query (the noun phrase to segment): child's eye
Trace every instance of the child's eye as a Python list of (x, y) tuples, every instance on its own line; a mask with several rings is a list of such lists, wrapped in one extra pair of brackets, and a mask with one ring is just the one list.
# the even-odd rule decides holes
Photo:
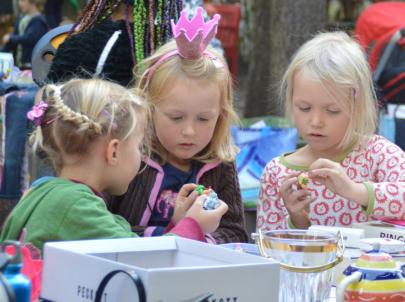
[(340, 110), (337, 110), (327, 109), (327, 113), (332, 114), (333, 115), (341, 113), (340, 112)]
[(173, 116), (169, 118), (172, 120), (175, 121), (179, 121), (183, 118), (180, 116)]
[(206, 122), (210, 120), (208, 119), (210, 118), (200, 117), (197, 119), (202, 122)]
[(298, 107), (300, 111), (306, 112), (310, 111), (311, 108), (309, 107)]

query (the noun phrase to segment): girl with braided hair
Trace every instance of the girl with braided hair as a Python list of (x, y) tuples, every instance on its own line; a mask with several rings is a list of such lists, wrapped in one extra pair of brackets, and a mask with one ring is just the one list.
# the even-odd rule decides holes
[[(141, 148), (148, 139), (143, 136), (148, 124), (149, 111), (148, 106), (139, 97), (120, 85), (97, 79), (80, 80), (74, 79), (61, 86), (49, 85), (44, 88), (43, 98), (27, 115), (37, 126), (32, 138), (35, 149), (40, 146), (51, 157), (59, 177), (43, 177), (34, 182), (8, 217), (0, 237), (0, 241), (18, 239), (23, 229), (27, 230), (26, 241), (42, 250), (45, 242), (52, 241), (133, 237), (137, 235), (131, 231), (130, 225), (123, 217), (109, 213), (100, 192), (112, 194), (124, 194), (127, 190), (129, 183), (138, 172), (141, 160)], [(205, 240), (204, 234), (215, 231), (223, 214), (227, 211), (228, 207), (222, 202), (216, 210), (207, 211), (203, 209), (204, 197), (186, 196), (187, 187), (180, 192), (179, 196), (188, 208), (185, 216), (165, 232), (197, 240)]]
[(135, 64), (151, 54), (157, 48), (171, 38), (170, 23), (171, 18), (177, 20), (182, 7), (182, 0), (90, 0), (77, 22), (73, 27), (67, 39), (59, 46), (46, 80), (53, 83), (66, 81), (74, 77), (89, 78), (96, 76), (113, 81), (124, 86), (130, 85), (132, 77), (132, 70)]

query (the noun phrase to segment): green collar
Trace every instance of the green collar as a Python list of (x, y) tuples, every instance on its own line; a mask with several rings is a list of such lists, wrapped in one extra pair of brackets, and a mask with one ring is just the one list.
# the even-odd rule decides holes
[[(286, 156), (293, 153), (294, 152), (288, 152), (290, 153), (285, 153), (280, 156), (279, 158), (281, 163), (286, 167), (293, 170), (303, 171), (307, 171), (309, 170), (309, 166), (299, 165), (295, 165), (290, 163), (286, 160)], [(353, 144), (344, 151), (333, 159), (331, 160), (338, 163), (339, 163), (343, 161), (348, 155), (348, 154), (352, 152), (356, 144)]]

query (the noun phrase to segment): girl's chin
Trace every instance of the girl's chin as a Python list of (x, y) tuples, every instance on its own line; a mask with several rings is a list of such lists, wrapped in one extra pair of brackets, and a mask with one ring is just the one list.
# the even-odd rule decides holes
[(173, 156), (176, 160), (180, 162), (183, 161), (187, 162), (191, 160), (197, 153), (193, 151), (189, 150), (191, 151), (186, 151), (178, 152)]
[(110, 195), (117, 196), (118, 196), (122, 195), (126, 193), (128, 189), (129, 184), (124, 187), (125, 186), (116, 187), (112, 187), (108, 188), (103, 191), (104, 192)]

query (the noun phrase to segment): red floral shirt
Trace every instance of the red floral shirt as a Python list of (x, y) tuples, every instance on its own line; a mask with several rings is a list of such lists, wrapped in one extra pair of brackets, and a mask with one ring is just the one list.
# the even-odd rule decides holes
[[(363, 149), (358, 145), (339, 162), (351, 180), (360, 183), (365, 183), (369, 192), (369, 203), (366, 209), (355, 202), (347, 199), (336, 194), (321, 184), (310, 180), (307, 188), (316, 199), (310, 206), (309, 218), (312, 225), (343, 226), (348, 227), (355, 222), (363, 222), (381, 217), (393, 218), (405, 220), (405, 153), (399, 147), (380, 136), (374, 135)], [(305, 170), (305, 167), (295, 167), (287, 163), (283, 155), (270, 161), (265, 168), (261, 179), (259, 200), (257, 210), (257, 228), (268, 230), (292, 227), (279, 189), (285, 177), (298, 170)]]

